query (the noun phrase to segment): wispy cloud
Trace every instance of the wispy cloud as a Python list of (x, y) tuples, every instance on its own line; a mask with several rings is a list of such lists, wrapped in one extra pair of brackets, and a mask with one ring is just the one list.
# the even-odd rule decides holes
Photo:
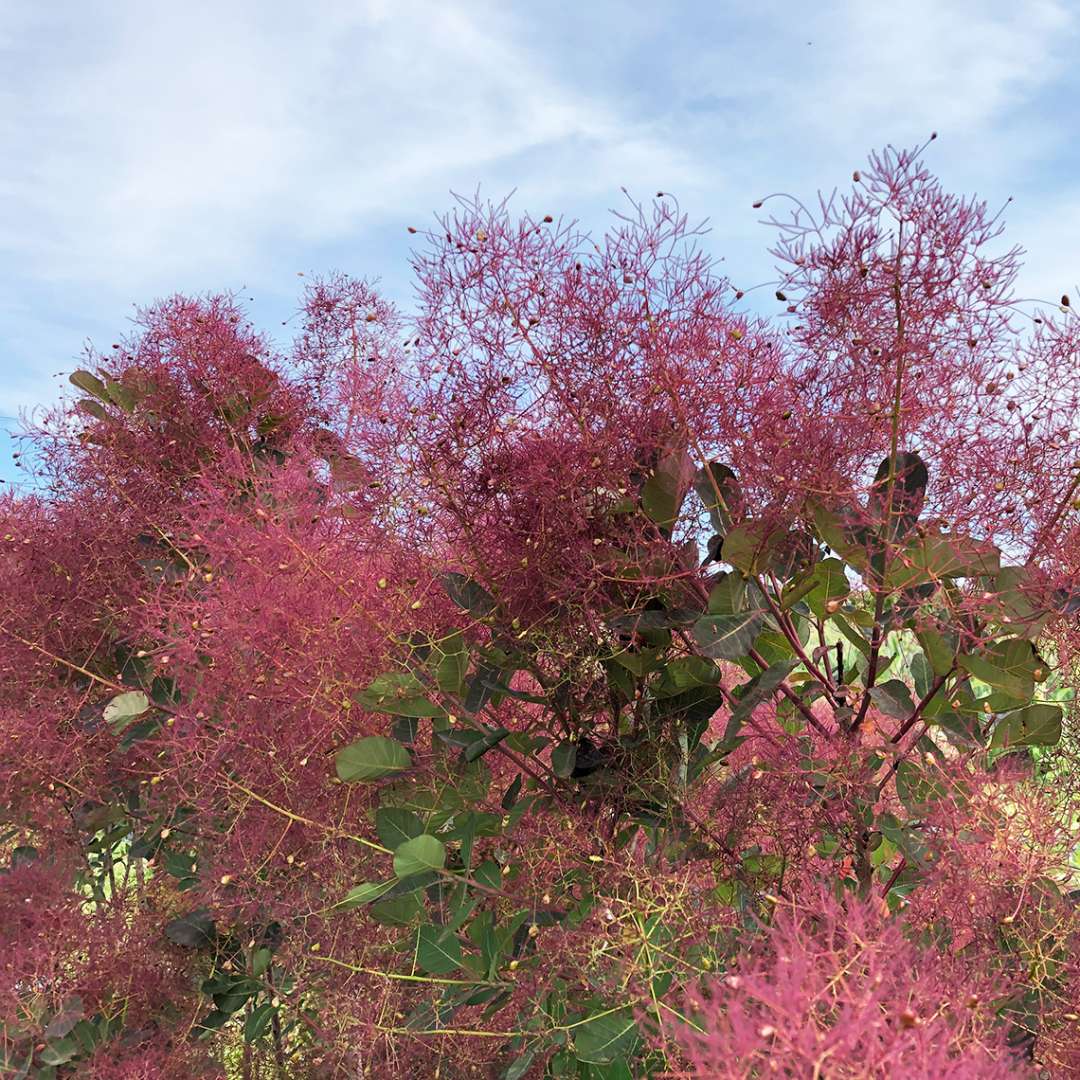
[(304, 6), (277, 1), (148, 5), (123, 0), (107, 5), (0, 0), (0, 138), (5, 161), (0, 171), (0, 415), (49, 399), (85, 335), (108, 340), (122, 329), (129, 303), (171, 291), (250, 286), (269, 321), (289, 314), (298, 271), (342, 267), (385, 277), (389, 288), (407, 298), (404, 225), (447, 205), (451, 189), (501, 195), (517, 187), (521, 206), (566, 212), (597, 224), (624, 184), (643, 197), (659, 187), (677, 192), (688, 211), (713, 218), (712, 248), (742, 280), (768, 274), (767, 241), (748, 205), (757, 194), (780, 187), (805, 195), (843, 179), (869, 148), (888, 142), (909, 145), (940, 130), (932, 161), (951, 186), (999, 200), (1015, 192), (1012, 235), (1031, 249), (1031, 282), (1054, 291), (1080, 275), (1065, 225), (1080, 205), (1076, 54), (1080, 16), (1071, 4), (1049, 0), (971, 4), (908, 0), (901, 4), (725, 5), (687, 2), (656, 6), (562, 0), (531, 4), (332, 0)]
[(193, 274), (249, 273), (267, 258), (339, 235), (374, 215), (400, 214), (416, 198), (445, 198), (448, 180), (471, 186), (502, 162), (540, 147), (572, 142), (602, 154), (603, 176), (578, 175), (575, 186), (589, 188), (615, 170), (638, 174), (649, 160), (665, 174), (680, 174), (689, 158), (678, 146), (643, 138), (610, 107), (550, 80), (525, 47), (487, 27), (468, 5), (346, 4), (324, 6), (314, 18), (291, 14), (285, 4), (265, 18), (266, 5), (182, 5), (154, 9), (121, 4), (107, 40), (83, 54), (55, 12), (44, 15), (25, 44), (46, 50), (9, 112), (6, 135), (28, 155), (7, 180), (5, 194), (22, 209), (5, 224), (4, 241), (32, 274), (48, 281), (94, 281), (141, 292)]

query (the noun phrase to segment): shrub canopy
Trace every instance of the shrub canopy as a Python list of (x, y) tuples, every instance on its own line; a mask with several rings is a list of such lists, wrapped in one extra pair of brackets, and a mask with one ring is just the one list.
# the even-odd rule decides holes
[(775, 196), (776, 317), (755, 317), (698, 246), (699, 233), (664, 194), (593, 238), (569, 222), (466, 201), (416, 239), (417, 312), (406, 317), (363, 282), (334, 275), (306, 289), (303, 328), (287, 354), (256, 332), (231, 297), (170, 298), (142, 312), (133, 333), (70, 377), (77, 392), (34, 435), (42, 488), (0, 501), (0, 1051), (12, 1076), (407, 1076), (977, 1077), (1080, 1073), (1074, 690), (1080, 587), (1080, 325), (1067, 298), (1037, 310), (1013, 296), (1019, 257), (984, 204), (946, 194), (915, 152), (872, 156), (846, 193), (806, 205)]

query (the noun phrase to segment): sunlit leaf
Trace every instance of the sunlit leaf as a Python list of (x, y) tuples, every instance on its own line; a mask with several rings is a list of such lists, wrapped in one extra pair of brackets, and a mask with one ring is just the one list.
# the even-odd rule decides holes
[(335, 765), (338, 777), (344, 782), (363, 782), (377, 779), (404, 771), (411, 766), (412, 760), (407, 750), (398, 741), (380, 736), (369, 736), (339, 750), (335, 756)]

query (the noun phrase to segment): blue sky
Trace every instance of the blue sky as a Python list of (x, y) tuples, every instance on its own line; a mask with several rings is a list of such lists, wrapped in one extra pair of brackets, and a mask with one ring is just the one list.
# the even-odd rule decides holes
[[(999, 203), (1012, 194), (1008, 237), (1030, 252), (1022, 287), (1028, 295), (1056, 297), (1080, 280), (1080, 64), (1080, 6), (1075, 0), (839, 2), (808, 5), (756, 3), (471, 2), (388, 0), (143, 3), (0, 0), (0, 416), (11, 418), (57, 398), (85, 340), (107, 347), (126, 326), (133, 306), (175, 291), (243, 290), (260, 325), (287, 338), (303, 274), (337, 269), (381, 279), (389, 296), (409, 304), (407, 227), (449, 207), (451, 190), (501, 196), (514, 189), (519, 209), (570, 215), (599, 230), (624, 186), (643, 199), (659, 189), (676, 193), (690, 216), (711, 218), (708, 246), (740, 284), (769, 279), (768, 234), (749, 204), (759, 195), (780, 189), (803, 195), (844, 182), (874, 146), (914, 145), (939, 132), (928, 159), (950, 187)], [(0, 477), (20, 481), (0, 436)]]

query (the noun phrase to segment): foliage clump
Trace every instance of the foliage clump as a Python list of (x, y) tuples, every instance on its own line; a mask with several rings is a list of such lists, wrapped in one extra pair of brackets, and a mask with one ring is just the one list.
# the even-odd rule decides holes
[(599, 239), (567, 223), (467, 201), (416, 240), (417, 313), (405, 317), (365, 283), (336, 275), (307, 288), (298, 340), (281, 354), (228, 297), (171, 298), (144, 311), (132, 334), (70, 377), (79, 393), (35, 432), (40, 490), (0, 501), (0, 1048), (6, 1076), (274, 1076), (713, 1077), (1074, 1075), (1080, 1061), (1074, 690), (1080, 589), (1080, 383), (1076, 378), (1080, 326), (1070, 304), (1030, 309), (1013, 296), (1019, 253), (998, 251), (1000, 224), (981, 203), (946, 194), (915, 152), (876, 154), (846, 193), (776, 219), (776, 318), (750, 315), (670, 196), (633, 209)]

